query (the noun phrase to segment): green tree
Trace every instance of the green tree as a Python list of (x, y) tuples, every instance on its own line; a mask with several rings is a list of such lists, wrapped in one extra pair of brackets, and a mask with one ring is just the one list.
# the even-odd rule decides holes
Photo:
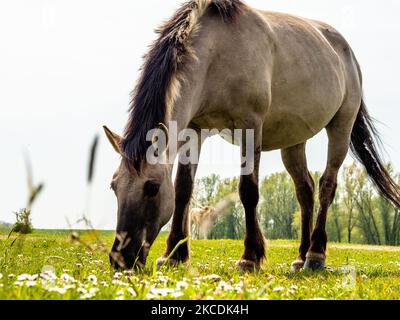
[[(235, 239), (243, 239), (245, 231), (244, 218), (244, 210), (241, 203), (238, 198), (236, 201), (230, 201), (228, 206), (224, 210), (223, 212), (220, 212), (217, 218), (216, 223), (210, 235), (211, 238), (216, 239), (220, 238)], [(217, 204), (223, 202), (233, 194), (238, 192), (239, 178), (233, 178), (231, 179), (224, 179), (219, 183), (215, 198), (215, 203)]]
[(374, 244), (381, 245), (382, 243), (378, 225), (378, 222), (376, 212), (376, 195), (374, 190), (364, 170), (360, 168), (357, 168), (355, 178), (356, 187), (355, 192), (355, 197), (354, 199), (358, 213), (358, 227), (362, 232), (368, 244)]
[[(395, 245), (399, 244), (399, 237), (400, 223), (399, 212), (393, 206), (389, 201), (382, 197), (378, 197), (377, 202), (377, 206), (379, 210), (382, 224), (383, 228), (383, 232), (385, 240), (385, 245)], [(393, 167), (389, 164), (387, 168), (389, 173), (392, 175), (393, 173)]]
[(213, 174), (196, 180), (195, 185), (192, 202), (192, 207), (200, 207), (211, 206), (215, 204), (217, 200), (216, 197), (219, 186), (221, 180), (218, 175)]
[(355, 199), (356, 187), (356, 182), (357, 166), (355, 162), (352, 165), (344, 167), (342, 174), (342, 183), (343, 187), (341, 190), (342, 197), (342, 201), (344, 209), (343, 214), (346, 226), (347, 232), (347, 242), (350, 243), (352, 242), (352, 235), (353, 231), (356, 226), (358, 220), (357, 215)]
[(342, 242), (342, 220), (341, 201), (339, 192), (338, 192), (332, 204), (328, 213), (327, 226), (327, 230), (328, 238), (332, 241), (338, 242)]
[(296, 239), (298, 235), (296, 228), (293, 227), (294, 223), (294, 213), (299, 210), (294, 185), (291, 178), (287, 172), (273, 174), (265, 178), (261, 184), (261, 192), (262, 199), (259, 206), (259, 210), (261, 218), (261, 223), (268, 238), (276, 239), (280, 238), (285, 239)]

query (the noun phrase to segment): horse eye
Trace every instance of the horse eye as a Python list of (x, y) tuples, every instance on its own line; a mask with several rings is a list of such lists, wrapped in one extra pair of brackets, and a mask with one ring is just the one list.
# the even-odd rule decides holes
[(160, 185), (160, 184), (154, 181), (147, 181), (144, 186), (144, 194), (149, 197), (153, 197), (157, 195), (159, 191)]

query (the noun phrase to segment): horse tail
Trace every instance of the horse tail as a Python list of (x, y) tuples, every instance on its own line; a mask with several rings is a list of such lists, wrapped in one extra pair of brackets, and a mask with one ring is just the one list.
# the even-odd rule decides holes
[(350, 147), (353, 155), (365, 168), (368, 175), (379, 193), (385, 198), (393, 204), (396, 208), (400, 208), (400, 188), (390, 175), (385, 166), (379, 151), (378, 144), (380, 140), (379, 134), (375, 126), (373, 118), (369, 114), (366, 106), (363, 100), (354, 126), (352, 131)]

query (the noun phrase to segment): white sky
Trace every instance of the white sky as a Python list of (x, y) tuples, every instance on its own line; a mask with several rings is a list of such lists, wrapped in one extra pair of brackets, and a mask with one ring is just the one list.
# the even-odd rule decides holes
[[(45, 190), (34, 207), (33, 220), (35, 228), (62, 228), (67, 226), (66, 219), (73, 221), (81, 217), (86, 207), (86, 190), (85, 181), (89, 146), (95, 134), (100, 132), (104, 123), (119, 133), (126, 124), (130, 92), (137, 78), (142, 57), (154, 36), (153, 29), (170, 16), (182, 1), (176, 0), (119, 1), (89, 0), (84, 1), (36, 0), (0, 0), (0, 220), (14, 221), (13, 211), (25, 206), (27, 193), (25, 171), (22, 154), (25, 149), (29, 151), (33, 163), (35, 179), (46, 183)], [(366, 100), (372, 115), (384, 123), (379, 126), (395, 169), (400, 170), (400, 104), (399, 85), (400, 63), (399, 20), (400, 2), (396, 0), (339, 0), (331, 1), (309, 0), (248, 0), (247, 3), (256, 8), (286, 12), (326, 21), (341, 31), (349, 41), (361, 64), (364, 76)], [(90, 193), (90, 210), (88, 215), (96, 228), (114, 229), (116, 218), (116, 202), (113, 194), (109, 189), (109, 181), (120, 160), (102, 136), (99, 151), (94, 189)], [(216, 173), (227, 178), (239, 174), (239, 154), (237, 149), (217, 139), (211, 139), (205, 146), (198, 176)], [(322, 134), (309, 143), (308, 153), (311, 170), (323, 170), (326, 159), (326, 137)], [(261, 171), (262, 176), (283, 169), (278, 151), (263, 155)], [(230, 156), (218, 158), (221, 150)]]

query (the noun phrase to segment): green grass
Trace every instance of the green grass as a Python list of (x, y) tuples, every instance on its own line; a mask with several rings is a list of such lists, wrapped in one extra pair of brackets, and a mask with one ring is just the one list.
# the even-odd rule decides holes
[(7, 233), (11, 231), (11, 228), (2, 224), (0, 224), (0, 233)]
[[(117, 273), (110, 269), (107, 254), (100, 249), (101, 247), (95, 237), (87, 235), (83, 242), (93, 244), (94, 250), (89, 251), (84, 245), (71, 243), (66, 232), (37, 233), (17, 240), (13, 243), (15, 236), (9, 239), (4, 235), (0, 235), (0, 299), (400, 299), (400, 252), (394, 248), (383, 248), (356, 246), (331, 245), (328, 254), (328, 264), (334, 270), (317, 273), (298, 272), (294, 273), (289, 272), (291, 262), (296, 256), (298, 243), (289, 241), (268, 241), (267, 262), (260, 273), (241, 275), (235, 268), (235, 262), (241, 255), (243, 248), (242, 241), (225, 240), (205, 241), (191, 241), (191, 263), (174, 269), (165, 268), (158, 272), (154, 268), (155, 259), (164, 251), (166, 237), (164, 233), (156, 242), (151, 250), (146, 269), (137, 273)], [(109, 248), (112, 244), (113, 235), (107, 232), (96, 234)], [(355, 276), (351, 277), (340, 271), (340, 267), (348, 265), (355, 268)]]

